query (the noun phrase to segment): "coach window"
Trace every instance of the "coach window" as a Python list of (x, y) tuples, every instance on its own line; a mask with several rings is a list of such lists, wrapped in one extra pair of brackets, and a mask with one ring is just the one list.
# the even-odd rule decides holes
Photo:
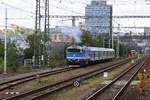
[(105, 55), (103, 50), (102, 53), (103, 57)]
[(90, 53), (91, 57), (94, 57), (94, 52), (92, 50)]
[(102, 51), (102, 56), (104, 56), (104, 51)]
[(98, 51), (96, 51), (96, 56), (98, 56)]
[(112, 51), (110, 51), (110, 57), (112, 55)]
[(101, 50), (100, 52), (100, 56), (103, 56), (103, 52)]
[(108, 50), (107, 52), (106, 50), (106, 56), (110, 55), (109, 54)]
[(110, 56), (110, 51), (108, 51), (108, 56)]

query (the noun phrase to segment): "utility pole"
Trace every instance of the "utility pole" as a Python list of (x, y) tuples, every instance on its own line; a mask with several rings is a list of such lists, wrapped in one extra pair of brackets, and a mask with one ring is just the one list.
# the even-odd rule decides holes
[(111, 43), (111, 44), (109, 44), (109, 48), (110, 48), (110, 46), (112, 43), (112, 48), (113, 50), (113, 35), (112, 28), (113, 30), (112, 25), (113, 25), (112, 22), (113, 18), (112, 17), (113, 9), (112, 11), (113, 8), (111, 6), (110, 15), (110, 23), (109, 36), (109, 40), (110, 42), (108, 43)]
[(7, 34), (6, 36), (7, 32), (7, 19), (8, 21), (7, 14), (7, 7), (5, 10), (5, 37), (4, 50), (4, 74), (7, 74)]
[(111, 45), (111, 41), (109, 37), (109, 49)]
[(73, 27), (77, 26), (75, 24), (76, 20), (75, 17), (72, 17), (72, 27)]
[(117, 41), (117, 58), (119, 58), (119, 54), (120, 50), (119, 51), (120, 47), (120, 41), (119, 36), (120, 28), (120, 24), (118, 24), (118, 28)]
[(112, 50), (114, 47), (114, 43), (113, 32), (112, 33), (112, 40), (111, 38), (112, 42)]
[(103, 38), (103, 48), (105, 48), (105, 35)]
[[(111, 43), (112, 41), (112, 49), (114, 49), (114, 36), (112, 35), (114, 35), (112, 31), (111, 41), (112, 39)], [(112, 28), (112, 27), (111, 26), (111, 28)]]

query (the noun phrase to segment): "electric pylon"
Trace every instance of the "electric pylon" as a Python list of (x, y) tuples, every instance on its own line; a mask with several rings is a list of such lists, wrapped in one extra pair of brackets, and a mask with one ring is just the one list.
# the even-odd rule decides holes
[(40, 68), (41, 64), (41, 47), (40, 43), (41, 39), (40, 40), (41, 30), (41, 4), (40, 0), (36, 0), (36, 9), (35, 24), (35, 34), (33, 35), (34, 41), (34, 49), (33, 64), (34, 68), (35, 66), (39, 66)]

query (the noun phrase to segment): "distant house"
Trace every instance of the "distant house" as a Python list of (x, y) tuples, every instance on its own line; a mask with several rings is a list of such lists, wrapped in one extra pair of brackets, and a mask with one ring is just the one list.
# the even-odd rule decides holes
[[(21, 26), (13, 24), (11, 24), (7, 29), (7, 33), (10, 34), (17, 34), (30, 35), (34, 33), (34, 30), (32, 29)], [(5, 27), (0, 27), (0, 32), (5, 33)]]
[(52, 42), (63, 43), (68, 43), (66, 44), (70, 43), (69, 44), (73, 42), (73, 37), (67, 35), (63, 33), (53, 33), (49, 35), (51, 36), (50, 37)]
[[(26, 40), (26, 36), (25, 35), (15, 34), (7, 34), (7, 42), (14, 42), (18, 48), (23, 48), (24, 50), (27, 46)], [(5, 37), (5, 34), (0, 32), (0, 40), (4, 41)]]
[(50, 51), (48, 51), (49, 56), (58, 56), (65, 57), (65, 50), (67, 46), (67, 44), (69, 44), (73, 43), (73, 37), (67, 35), (63, 33), (59, 33), (61, 32), (57, 33), (51, 33), (50, 35), (51, 43), (51, 47)]
[(54, 28), (50, 28), (50, 32), (49, 36), (51, 40), (51, 48), (48, 52), (49, 56), (58, 56), (65, 57), (65, 53), (66, 49), (67, 46), (73, 44), (75, 42), (81, 41), (80, 40), (81, 32), (79, 28), (75, 27), (60, 26), (60, 27), (58, 26)]

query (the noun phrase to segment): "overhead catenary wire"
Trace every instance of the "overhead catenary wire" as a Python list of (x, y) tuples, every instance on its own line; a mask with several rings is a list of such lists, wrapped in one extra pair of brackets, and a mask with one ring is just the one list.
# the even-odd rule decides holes
[(4, 5), (8, 7), (13, 8), (17, 10), (19, 10), (27, 13), (34, 14), (36, 14), (34, 12), (30, 11), (20, 8), (14, 6), (4, 2), (0, 2), (0, 4)]
[[(13, 8), (17, 10), (19, 10), (27, 13), (34, 14), (36, 14), (34, 12), (30, 11), (20, 8), (14, 6), (4, 2), (0, 2), (0, 4), (4, 5), (8, 7)], [(78, 12), (71, 10), (69, 10), (69, 8), (65, 6), (67, 8), (60, 7), (50, 4), (50, 6), (52, 6), (58, 9), (59, 9), (71, 12), (77, 14), (82, 14), (83, 16), (83, 13)]]
[[(17, 17), (15, 18), (11, 17), (13, 18), (9, 17), (8, 16), (8, 20), (29, 20), (34, 19), (32, 16), (27, 18)], [(5, 20), (5, 18), (0, 18), (0, 20)]]
[(56, 6), (51, 4), (50, 6), (52, 6), (58, 9), (59, 9), (71, 12), (76, 14), (80, 14), (83, 15), (83, 13), (78, 12), (71, 10), (67, 9), (69, 8), (64, 8)]

